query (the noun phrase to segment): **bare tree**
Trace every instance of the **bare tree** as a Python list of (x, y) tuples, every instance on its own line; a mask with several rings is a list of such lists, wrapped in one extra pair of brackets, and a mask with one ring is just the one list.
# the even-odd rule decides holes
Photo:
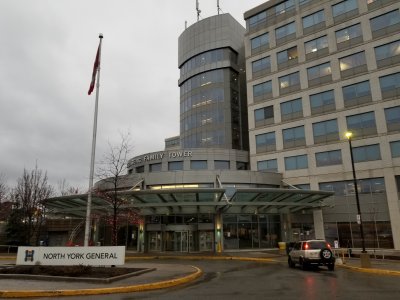
[(126, 202), (123, 199), (119, 198), (117, 194), (122, 176), (126, 174), (129, 154), (132, 152), (132, 148), (130, 138), (130, 134), (129, 132), (125, 134), (120, 133), (120, 143), (117, 145), (113, 145), (108, 141), (109, 150), (103, 155), (103, 159), (101, 163), (101, 167), (98, 168), (98, 177), (102, 179), (103, 186), (106, 188), (101, 191), (97, 191), (97, 194), (107, 200), (112, 207), (112, 218), (111, 222), (112, 226), (112, 244), (117, 246), (118, 238), (117, 239), (118, 231), (118, 218), (121, 206)]
[(4, 201), (6, 198), (8, 194), (9, 189), (6, 183), (5, 175), (4, 174), (0, 174), (0, 203)]
[(22, 220), (21, 224), (24, 240), (21, 242), (27, 245), (31, 244), (32, 242), (36, 244), (39, 242), (40, 230), (43, 224), (45, 215), (44, 214), (44, 207), (42, 204), (43, 201), (53, 195), (53, 188), (48, 183), (47, 172), (43, 172), (36, 165), (34, 170), (28, 172), (25, 168), (22, 176), (17, 181), (17, 186), (11, 191), (11, 198), (14, 203), (15, 209), (19, 210)]
[(57, 182), (58, 191), (57, 191), (59, 195), (64, 196), (72, 195), (81, 193), (80, 188), (70, 186), (66, 180), (67, 179), (63, 179)]

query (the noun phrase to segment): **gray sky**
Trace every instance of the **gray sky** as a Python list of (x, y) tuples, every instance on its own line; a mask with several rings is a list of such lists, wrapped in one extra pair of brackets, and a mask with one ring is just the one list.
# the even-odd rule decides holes
[[(179, 89), (177, 85), (179, 74), (177, 63), (177, 39), (184, 29), (185, 20), (191, 25), (196, 21), (195, 0), (117, 0), (113, 1), (97, 0), (0, 0), (0, 173), (4, 173), (10, 187), (14, 186), (17, 178), (21, 176), (24, 168), (32, 170), (37, 162), (40, 169), (47, 171), (50, 183), (56, 186), (58, 181), (65, 179), (69, 184), (87, 190), (88, 183), (95, 97), (95, 91), (91, 96), (87, 95), (100, 32), (104, 34), (102, 54), (96, 157), (97, 161), (108, 148), (107, 142), (119, 143), (119, 132), (130, 132), (134, 149), (132, 156), (164, 149), (164, 138), (179, 135)], [(220, 7), (224, 13), (229, 13), (244, 25), (243, 13), (266, 0), (220, 0)], [(199, 0), (202, 19), (216, 14), (216, 0)]]

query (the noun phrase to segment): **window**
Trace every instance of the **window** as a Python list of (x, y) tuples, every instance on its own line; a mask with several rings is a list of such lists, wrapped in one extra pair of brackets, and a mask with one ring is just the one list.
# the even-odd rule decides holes
[(270, 106), (266, 107), (254, 110), (255, 124), (256, 127), (261, 126), (268, 125), (274, 123), (274, 115), (273, 106)]
[(338, 3), (332, 6), (332, 12), (334, 19), (335, 23), (340, 22), (341, 22), (354, 16), (358, 14), (358, 11), (357, 0), (347, 0)]
[(335, 32), (336, 37), (336, 41), (338, 50), (351, 47), (358, 44), (362, 43), (363, 41), (362, 33), (361, 24), (356, 24), (349, 27), (340, 30)]
[(256, 151), (257, 153), (266, 152), (275, 151), (276, 149), (275, 132), (269, 132), (271, 133), (266, 133), (257, 135), (255, 136), (256, 140)]
[(237, 161), (236, 164), (236, 169), (239, 170), (248, 170), (248, 163), (246, 162), (241, 162)]
[(266, 33), (264, 34), (259, 36), (252, 39), (251, 40), (251, 51), (252, 55), (259, 53), (269, 48), (269, 37), (268, 33)]
[(150, 164), (149, 168), (150, 172), (157, 172), (161, 171), (162, 165), (161, 163), (157, 163), (153, 164)]
[(390, 142), (390, 145), (392, 158), (399, 157), (400, 157), (400, 141), (392, 141), (394, 142)]
[(190, 163), (190, 168), (193, 170), (203, 170), (207, 169), (207, 161), (205, 160), (191, 160)]
[(298, 126), (300, 127), (296, 127), (283, 130), (283, 145), (285, 149), (290, 148), (307, 145), (306, 144), (304, 126)]
[[(384, 193), (386, 190), (385, 185), (384, 178), (367, 178), (365, 179), (357, 180), (357, 184), (359, 193), (363, 194), (380, 193)], [(343, 181), (331, 182), (319, 183), (319, 189), (326, 191), (331, 191), (335, 192), (335, 195), (347, 195), (355, 193), (353, 181), (349, 180), (350, 181)]]
[(357, 147), (353, 147), (353, 152), (354, 162), (364, 162), (369, 161), (380, 160), (381, 158), (380, 149), (379, 144), (376, 144), (372, 145)]
[(295, 38), (296, 36), (296, 27), (295, 22), (293, 22), (286, 25), (280, 27), (275, 30), (276, 40), (276, 44), (279, 45), (280, 45), (286, 42)]
[(336, 109), (335, 104), (334, 92), (333, 90), (329, 90), (324, 92), (312, 95), (310, 95), (310, 100), (311, 112), (313, 115), (328, 112), (333, 111)]
[(314, 13), (310, 15), (306, 16), (302, 18), (303, 28), (303, 33), (306, 34), (310, 33), (321, 28), (325, 27), (325, 19), (324, 10), (320, 10), (320, 11)]
[(272, 70), (271, 69), (270, 57), (265, 57), (263, 58), (262, 58), (253, 62), (252, 63), (252, 73), (253, 77), (256, 77), (264, 75), (267, 73), (268, 73)]
[(268, 160), (258, 161), (257, 164), (257, 170), (260, 171), (270, 171), (275, 172), (278, 170), (277, 165), (277, 159), (270, 159), (272, 160)]
[(307, 155), (298, 155), (300, 156), (285, 157), (285, 169), (288, 170), (307, 169), (308, 167), (308, 162)]
[(215, 160), (214, 163), (214, 169), (219, 170), (229, 170), (230, 168), (230, 161), (220, 160)]
[(138, 173), (144, 173), (144, 166), (139, 166), (135, 168), (135, 172)]
[(262, 25), (266, 23), (267, 17), (266, 11), (264, 11), (248, 19), (248, 26), (249, 30), (255, 29)]
[(302, 99), (300, 98), (298, 99), (297, 99), (281, 103), (281, 115), (282, 121), (297, 119), (303, 117), (302, 103)]
[(399, 131), (400, 131), (400, 106), (396, 106), (396, 107), (387, 108), (385, 109), (385, 113), (387, 128), (388, 132)]
[(320, 152), (315, 154), (316, 160), (316, 166), (318, 167), (334, 165), (338, 165), (342, 164), (342, 159), (341, 150), (332, 150), (334, 151)]
[(316, 39), (314, 39), (305, 43), (305, 48), (306, 58), (307, 60), (315, 58), (324, 56), (324, 55), (328, 54), (329, 50), (328, 45), (328, 41), (327, 36), (323, 36)]
[(288, 0), (279, 4), (274, 7), (275, 13), (275, 15), (279, 15), (285, 13), (289, 11), (294, 10), (295, 6), (294, 0)]
[(271, 81), (267, 81), (253, 86), (253, 92), (254, 102), (256, 102), (267, 99), (271, 97), (272, 97), (272, 83)]
[(380, 46), (375, 48), (375, 55), (378, 68), (379, 67), (384, 67), (389, 66), (400, 63), (400, 40), (394, 42)]
[(353, 138), (357, 138), (371, 135), (375, 135), (377, 132), (375, 120), (374, 112), (366, 112), (368, 113), (359, 114), (347, 117), (347, 127), (349, 131), (353, 132)]
[(375, 38), (392, 33), (396, 33), (399, 32), (400, 28), (400, 14), (398, 9), (370, 19), (370, 22), (372, 33), (373, 38)]
[(322, 143), (326, 143), (331, 141), (335, 141), (339, 140), (339, 133), (337, 121), (336, 119), (332, 119), (334, 120), (329, 120), (312, 124), (313, 128), (314, 145), (315, 144)]
[(341, 58), (339, 60), (340, 69), (342, 78), (352, 76), (367, 71), (367, 66), (366, 62), (365, 53), (364, 51), (358, 53)]
[(345, 107), (350, 107), (360, 105), (364, 103), (367, 103), (372, 102), (372, 98), (371, 94), (370, 85), (369, 81), (366, 81), (362, 82), (347, 86), (342, 87), (344, 103)]
[(308, 81), (309, 88), (310, 87), (330, 82), (332, 81), (331, 69), (329, 61), (328, 63), (321, 64), (307, 69)]
[(277, 53), (277, 56), (278, 68), (283, 68), (296, 64), (298, 60), (298, 55), (297, 46), (296, 46), (294, 47), (293, 47), (283, 51)]
[(383, 99), (387, 99), (396, 98), (400, 96), (400, 73), (395, 73), (393, 74), (387, 75), (379, 78), (381, 91)]
[(388, 4), (397, 2), (399, 0), (367, 0), (368, 8), (368, 10), (372, 10), (377, 9), (383, 7)]
[(295, 72), (285, 76), (279, 77), (279, 83), (280, 93), (281, 95), (300, 90), (300, 83), (299, 72)]
[(310, 189), (310, 184), (299, 184), (294, 186), (297, 187), (299, 189), (306, 190), (310, 190), (311, 188)]
[(168, 162), (168, 170), (171, 171), (183, 170), (183, 161), (175, 161), (171, 162)]

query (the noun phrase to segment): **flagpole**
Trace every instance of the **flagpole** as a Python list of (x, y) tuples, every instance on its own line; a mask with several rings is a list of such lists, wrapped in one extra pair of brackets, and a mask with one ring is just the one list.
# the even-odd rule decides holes
[(92, 194), (94, 174), (95, 153), (96, 143), (97, 126), (98, 104), (99, 96), (100, 76), (101, 54), (101, 49), (103, 36), (100, 32), (99, 37), (100, 41), (98, 51), (98, 57), (97, 78), (96, 92), (95, 109), (94, 115), (93, 134), (92, 140), (91, 159), (90, 169), (88, 199), (87, 203), (86, 218), (85, 230), (84, 245), (85, 247), (89, 246), (91, 222), (91, 214)]

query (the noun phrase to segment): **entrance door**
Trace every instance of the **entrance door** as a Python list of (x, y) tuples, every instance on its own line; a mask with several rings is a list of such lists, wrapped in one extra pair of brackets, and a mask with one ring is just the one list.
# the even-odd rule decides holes
[(188, 252), (189, 246), (189, 232), (187, 231), (178, 231), (174, 232), (174, 239), (175, 241), (174, 250), (180, 252)]
[(213, 251), (214, 237), (214, 233), (211, 231), (201, 231), (203, 232), (199, 232), (199, 250), (202, 251)]

